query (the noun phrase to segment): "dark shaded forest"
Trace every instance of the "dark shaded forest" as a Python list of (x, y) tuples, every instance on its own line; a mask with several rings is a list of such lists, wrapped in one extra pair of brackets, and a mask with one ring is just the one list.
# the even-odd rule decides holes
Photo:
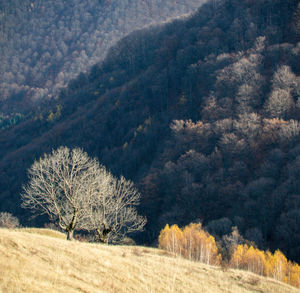
[(85, 72), (93, 65), (101, 61), (105, 56), (109, 47), (115, 44), (118, 40), (134, 30), (155, 23), (165, 21), (172, 17), (181, 16), (199, 7), (203, 0), (182, 0), (178, 1), (170, 0), (88, 0), (84, 1), (74, 0), (65, 1), (61, 0), (52, 1), (48, 0), (1, 0), (0, 7), (0, 53), (1, 57), (0, 70), (0, 112), (8, 116), (4, 123), (0, 123), (0, 129), (8, 124), (17, 122), (9, 119), (16, 117), (15, 113), (27, 114), (42, 101), (57, 97), (61, 88), (66, 86), (69, 81), (74, 78), (81, 72)]
[[(96, 157), (116, 175), (122, 174), (136, 183), (142, 194), (140, 212), (147, 217), (148, 223), (144, 233), (137, 241), (144, 243), (153, 243), (166, 223), (184, 226), (191, 222), (201, 221), (208, 231), (218, 238), (230, 232), (233, 226), (237, 226), (242, 236), (264, 249), (280, 249), (291, 259), (300, 261), (300, 90), (300, 4), (294, 0), (222, 0), (205, 3), (190, 18), (174, 20), (170, 23), (134, 32), (123, 39), (110, 49), (104, 61), (70, 82), (67, 88), (62, 90), (58, 99), (36, 110), (32, 115), (15, 126), (0, 132), (1, 210), (13, 212), (24, 224), (29, 215), (19, 207), (21, 185), (26, 183), (26, 170), (41, 154), (61, 145), (81, 147), (91, 155)], [(35, 219), (35, 224), (42, 224), (42, 219)]]

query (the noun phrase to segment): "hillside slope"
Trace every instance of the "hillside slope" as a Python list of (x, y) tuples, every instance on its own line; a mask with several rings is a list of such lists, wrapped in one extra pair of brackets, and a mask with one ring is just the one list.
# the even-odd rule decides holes
[(168, 0), (143, 0), (139, 1), (125, 0), (87, 0), (83, 2), (76, 0), (65, 1), (15, 0), (2, 0), (0, 4), (0, 52), (1, 56), (0, 71), (0, 115), (3, 111), (7, 116), (13, 118), (12, 114), (18, 112), (25, 113), (29, 111), (42, 101), (47, 100), (51, 97), (56, 97), (60, 88), (66, 86), (69, 81), (81, 72), (85, 72), (93, 65), (101, 61), (106, 54), (109, 47), (113, 45), (122, 37), (136, 29), (141, 28), (150, 24), (165, 21), (169, 18), (183, 15), (192, 11), (201, 5), (202, 0), (182, 0), (178, 1)]
[(14, 231), (1, 229), (0, 238), (0, 290), (6, 292), (20, 291), (25, 292), (148, 292), (204, 292), (208, 293), (229, 292), (235, 293), (258, 292), (287, 293), (300, 292), (297, 289), (276, 281), (260, 277), (246, 272), (233, 270), (224, 271), (220, 268), (212, 267), (166, 255), (164, 251), (142, 247), (110, 246), (67, 241), (59, 239), (60, 235), (45, 236), (51, 232), (36, 234), (21, 230)]
[[(0, 210), (10, 211), (20, 218), (22, 224), (29, 224), (29, 212), (20, 209), (20, 197), (21, 187), (27, 180), (26, 171), (34, 161), (44, 153), (63, 145), (70, 147), (82, 147), (91, 156), (95, 156), (116, 175), (122, 174), (136, 183), (142, 192), (140, 212), (148, 218), (147, 226), (139, 241), (143, 243), (155, 243), (159, 232), (167, 223), (182, 226), (200, 220), (214, 236), (221, 238), (230, 232), (232, 226), (237, 226), (241, 234), (265, 250), (281, 249), (291, 260), (300, 261), (300, 175), (300, 12), (300, 3), (295, 0), (268, 0), (254, 1), (222, 0), (205, 3), (192, 16), (163, 25), (134, 32), (120, 41), (111, 49), (103, 62), (71, 82), (56, 101), (36, 111), (27, 119), (15, 126), (0, 132)], [(37, 219), (34, 225), (41, 224), (48, 219)]]

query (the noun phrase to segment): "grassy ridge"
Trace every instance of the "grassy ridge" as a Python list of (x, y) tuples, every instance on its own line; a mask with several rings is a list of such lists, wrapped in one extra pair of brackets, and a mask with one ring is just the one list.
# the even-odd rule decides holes
[(12, 230), (0, 229), (0, 291), (7, 292), (116, 292), (233, 292), (272, 292), (276, 293), (293, 292), (300, 292), (297, 289), (270, 279), (263, 278), (246, 272), (231, 270), (225, 271), (220, 268), (212, 267), (179, 258), (171, 257), (161, 250), (142, 247), (126, 246), (108, 246), (76, 242), (70, 242), (60, 239), (62, 235), (46, 230), (38, 230), (28, 229)]

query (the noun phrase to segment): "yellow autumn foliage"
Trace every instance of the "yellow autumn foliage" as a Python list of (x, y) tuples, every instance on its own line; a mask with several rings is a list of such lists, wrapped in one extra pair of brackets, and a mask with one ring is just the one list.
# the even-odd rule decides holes
[(267, 268), (266, 275), (280, 281), (284, 280), (287, 274), (288, 270), (288, 262), (286, 258), (283, 253), (279, 250), (276, 250), (274, 254), (272, 255), (269, 251), (267, 254)]
[(159, 247), (166, 250), (176, 254), (182, 254), (185, 244), (184, 245), (185, 238), (184, 240), (183, 234), (180, 228), (176, 225), (172, 225), (170, 228), (168, 224), (167, 224), (163, 230), (161, 232), (159, 238)]
[(172, 225), (171, 227), (167, 224), (160, 234), (159, 239), (159, 248), (164, 249), (173, 253), (181, 255), (191, 260), (200, 261), (198, 262), (214, 265), (219, 265), (221, 262), (221, 256), (218, 251), (214, 237), (207, 232), (203, 230), (201, 224), (196, 224), (192, 223), (181, 230), (177, 225)]
[(265, 265), (266, 259), (265, 254), (264, 252), (254, 248), (253, 245), (249, 247), (246, 243), (245, 245), (238, 245), (231, 258), (230, 265), (235, 268), (247, 270), (255, 273), (260, 275), (264, 275)]
[(235, 250), (231, 258), (230, 265), (231, 267), (241, 269), (247, 270), (257, 274), (273, 278), (277, 280), (282, 281), (297, 287), (300, 287), (300, 267), (298, 264), (288, 261), (284, 254), (280, 250), (276, 250), (273, 255), (270, 251), (264, 251), (257, 249), (252, 246), (249, 247), (246, 243), (243, 245), (238, 245)]
[(289, 284), (291, 285), (299, 288), (300, 286), (300, 266), (296, 263), (288, 262), (288, 272), (285, 280), (284, 281)]

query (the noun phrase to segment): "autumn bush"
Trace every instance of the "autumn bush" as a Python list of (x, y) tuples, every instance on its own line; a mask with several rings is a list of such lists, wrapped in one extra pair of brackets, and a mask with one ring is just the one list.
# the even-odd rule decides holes
[(285, 282), (294, 286), (300, 287), (300, 266), (296, 263), (287, 260), (285, 256), (280, 250), (276, 250), (273, 254), (269, 251), (263, 251), (253, 247), (246, 244), (242, 244), (237, 246), (231, 258), (230, 265), (232, 268), (236, 268), (250, 271), (257, 274), (273, 278), (280, 281)]
[(202, 263), (213, 265), (219, 265), (221, 261), (221, 256), (218, 252), (218, 250), (215, 239), (207, 232), (202, 229), (202, 225), (200, 223), (199, 224), (192, 223), (182, 229), (181, 229), (176, 225), (172, 225), (171, 227), (167, 224), (161, 232), (159, 236), (159, 248), (164, 249), (178, 255), (181, 255), (188, 259), (198, 261)]

